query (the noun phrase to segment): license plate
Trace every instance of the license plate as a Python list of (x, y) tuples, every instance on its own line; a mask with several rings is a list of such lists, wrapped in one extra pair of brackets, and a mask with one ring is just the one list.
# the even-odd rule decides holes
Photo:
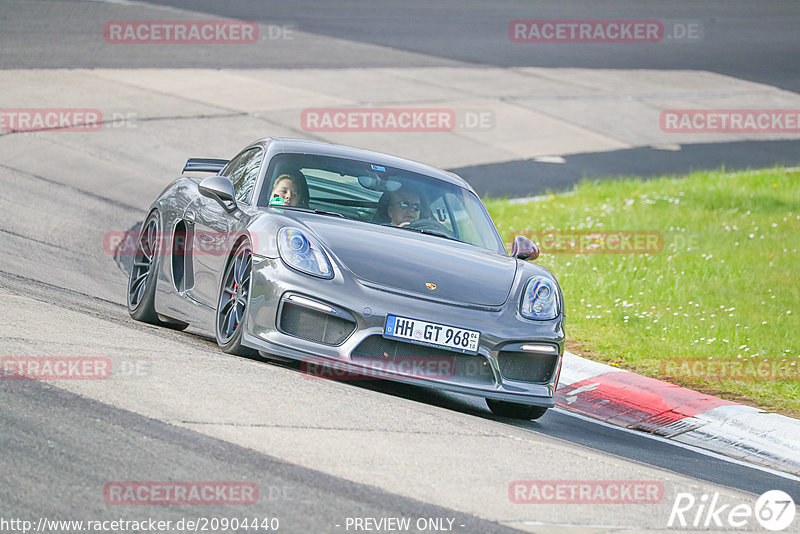
[(451, 326), (392, 315), (387, 315), (384, 331), (384, 337), (409, 341), (415, 343), (459, 352), (476, 354), (478, 350), (480, 332)]

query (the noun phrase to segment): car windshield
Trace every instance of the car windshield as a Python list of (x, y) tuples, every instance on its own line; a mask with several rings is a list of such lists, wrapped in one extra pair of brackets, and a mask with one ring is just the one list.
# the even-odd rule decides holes
[(432, 177), (400, 169), (357, 160), (317, 155), (285, 153), (275, 156), (270, 163), (258, 205), (317, 211), (367, 223), (395, 227), (399, 230), (414, 231), (463, 242), (496, 252), (505, 253), (505, 248), (489, 216), (480, 200), (469, 190)]

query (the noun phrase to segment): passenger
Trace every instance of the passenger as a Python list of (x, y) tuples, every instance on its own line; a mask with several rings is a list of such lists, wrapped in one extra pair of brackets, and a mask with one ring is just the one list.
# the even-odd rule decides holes
[(308, 207), (308, 187), (304, 176), (298, 172), (280, 174), (275, 180), (270, 197), (269, 205), (274, 206), (278, 205)]

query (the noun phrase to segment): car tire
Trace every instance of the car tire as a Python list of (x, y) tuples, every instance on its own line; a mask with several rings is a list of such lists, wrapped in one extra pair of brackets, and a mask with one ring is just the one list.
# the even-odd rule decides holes
[(252, 250), (248, 240), (244, 240), (239, 243), (226, 266), (220, 287), (215, 318), (215, 334), (218, 345), (226, 353), (255, 358), (259, 357), (258, 351), (242, 345), (242, 340), (251, 284), (252, 260)]
[(128, 312), (133, 319), (155, 325), (162, 326), (178, 330), (182, 330), (188, 327), (187, 323), (176, 321), (167, 321), (160, 318), (155, 309), (155, 295), (157, 278), (161, 263), (163, 239), (159, 214), (155, 209), (149, 215), (142, 225), (137, 242), (128, 282), (127, 301)]
[(549, 408), (496, 400), (486, 398), (486, 402), (489, 408), (495, 415), (517, 419), (532, 420), (538, 419), (545, 414)]

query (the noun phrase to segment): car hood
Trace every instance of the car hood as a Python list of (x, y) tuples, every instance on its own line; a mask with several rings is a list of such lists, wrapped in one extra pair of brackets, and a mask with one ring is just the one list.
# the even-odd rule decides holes
[(358, 278), (406, 293), (466, 304), (489, 306), (501, 306), (507, 299), (515, 277), (518, 262), (513, 258), (440, 237), (420, 234), (413, 231), (309, 214), (295, 217), (317, 235), (342, 264)]

